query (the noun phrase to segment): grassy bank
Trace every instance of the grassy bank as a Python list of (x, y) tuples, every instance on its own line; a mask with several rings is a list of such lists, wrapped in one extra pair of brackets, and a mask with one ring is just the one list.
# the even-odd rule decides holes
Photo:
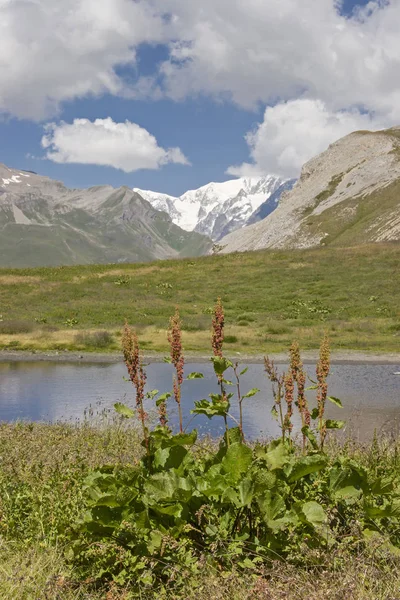
[(328, 331), (333, 349), (383, 352), (398, 351), (400, 334), (399, 292), (400, 284), (400, 244), (376, 245), (348, 248), (325, 248), (302, 251), (267, 251), (146, 264), (27, 269), (0, 269), (0, 348), (14, 349), (104, 351), (118, 350), (121, 325), (126, 319), (137, 328), (142, 346), (149, 350), (164, 352), (167, 348), (166, 330), (169, 316), (178, 305), (184, 321), (184, 343), (187, 351), (204, 351), (209, 345), (210, 315), (214, 301), (219, 295), (223, 299), (227, 320), (225, 343), (244, 353), (279, 352), (287, 348), (293, 338), (299, 339), (304, 350), (317, 348), (323, 332)]
[[(91, 470), (107, 464), (126, 468), (138, 461), (143, 451), (136, 428), (116, 423), (85, 425), (4, 424), (0, 427), (0, 597), (5, 600), (30, 600), (42, 598), (48, 600), (125, 600), (136, 598), (156, 600), (160, 592), (143, 588), (140, 594), (133, 592), (129, 585), (105, 584), (99, 586), (90, 576), (83, 577), (70, 558), (69, 540), (65, 532), (76, 523), (86, 509), (84, 480)], [(290, 560), (273, 560), (256, 572), (252, 569), (218, 573), (210, 567), (203, 568), (176, 592), (172, 581), (166, 597), (190, 600), (226, 600), (305, 600), (398, 600), (400, 585), (400, 564), (396, 551), (378, 536), (367, 543), (357, 538), (357, 523), (352, 523), (354, 530), (341, 548), (314, 549), (305, 543), (296, 565)], [(385, 476), (391, 477), (400, 448), (399, 441), (381, 442), (377, 445), (361, 447), (350, 443), (342, 450), (332, 446), (328, 451), (332, 464), (339, 454)]]

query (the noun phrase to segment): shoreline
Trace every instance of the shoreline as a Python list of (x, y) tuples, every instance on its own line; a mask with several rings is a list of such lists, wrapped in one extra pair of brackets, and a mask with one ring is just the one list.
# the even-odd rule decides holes
[[(98, 353), (82, 352), (20, 351), (0, 350), (0, 363), (21, 362), (41, 362), (97, 364), (115, 364), (123, 361), (122, 353)], [(352, 350), (331, 352), (331, 364), (396, 364), (400, 365), (400, 353), (384, 353), (362, 352)], [(243, 363), (262, 364), (264, 360), (264, 355), (256, 354), (233, 353), (226, 356), (231, 360)], [(188, 364), (209, 362), (211, 356), (201, 353), (187, 353), (184, 361)], [(304, 364), (314, 364), (318, 359), (318, 350), (301, 352)], [(143, 358), (151, 363), (162, 363), (166, 354), (161, 353), (144, 353)], [(268, 354), (278, 364), (288, 362), (288, 354), (284, 353)]]

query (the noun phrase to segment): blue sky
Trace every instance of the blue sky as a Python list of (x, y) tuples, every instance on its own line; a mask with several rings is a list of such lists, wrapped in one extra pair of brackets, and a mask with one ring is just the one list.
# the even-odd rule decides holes
[[(356, 1), (345, 0), (339, 16), (332, 10), (333, 0), (309, 0), (310, 12), (299, 11), (300, 26), (289, 14), (265, 16), (272, 29), (252, 34), (262, 9), (255, 7), (253, 15), (244, 0), (241, 12), (226, 16), (227, 24), (237, 28), (237, 46), (229, 39), (230, 29), (225, 30), (217, 9), (224, 9), (226, 0), (213, 0), (200, 36), (198, 15), (190, 13), (187, 3), (182, 0), (166, 0), (182, 29), (162, 30), (173, 25), (160, 14), (148, 15), (148, 6), (143, 6), (144, 15), (132, 14), (131, 0), (119, 0), (121, 21), (115, 24), (117, 36), (106, 21), (99, 28), (105, 39), (100, 39), (94, 55), (92, 38), (77, 56), (75, 42), (59, 48), (59, 39), (53, 42), (49, 32), (62, 26), (58, 21), (62, 15), (54, 14), (48, 0), (39, 0), (41, 11), (38, 37), (23, 41), (19, 15), (8, 12), (7, 34), (0, 43), (3, 56), (18, 42), (28, 53), (31, 42), (42, 54), (25, 74), (22, 60), (15, 74), (0, 75), (0, 162), (22, 169), (30, 169), (60, 180), (70, 187), (85, 187), (106, 183), (155, 190), (177, 195), (212, 181), (223, 181), (235, 175), (257, 175), (269, 171), (288, 177), (297, 174), (302, 163), (335, 139), (365, 124), (377, 128), (391, 123), (396, 103), (385, 90), (385, 105), (372, 86), (363, 90), (346, 72), (346, 65), (359, 62), (357, 72), (366, 65), (365, 49), (383, 44), (393, 16), (384, 14), (391, 10), (399, 12), (394, 3), (377, 3), (374, 15), (355, 21), (351, 17)], [(104, 142), (90, 127), (95, 120), (109, 119), (115, 124), (133, 123), (153, 136), (161, 158), (150, 168), (137, 168), (139, 158), (130, 155), (130, 149), (138, 138), (137, 130), (129, 132), (125, 158), (116, 138), (101, 126)], [(131, 33), (136, 43), (121, 42), (121, 28), (131, 17), (133, 25), (144, 18), (148, 30)], [(319, 58), (319, 43), (323, 48), (330, 35), (336, 48), (334, 60)], [(85, 9), (85, 16), (94, 4), (88, 0), (65, 0), (65, 4)], [(54, 123), (48, 148), (42, 148), (41, 141), (46, 123)], [(308, 27), (322, 30), (320, 40), (316, 32), (312, 47), (305, 49)], [(359, 43), (358, 34), (364, 27), (370, 37), (365, 48), (351, 45)], [(106, 71), (120, 80), (115, 91), (115, 82), (103, 84)], [(63, 82), (63, 68), (71, 66), (70, 80)], [(73, 125), (75, 119), (87, 119), (78, 131)], [(179, 156), (169, 157), (168, 148), (179, 148)], [(126, 58), (133, 46), (137, 56), (130, 62)], [(272, 10), (277, 0), (265, 0), (264, 5)], [(109, 0), (99, 0), (98, 6), (106, 10)], [(344, 29), (343, 40), (337, 41), (337, 32)], [(76, 21), (77, 36), (84, 23)], [(143, 85), (150, 83), (151, 90), (143, 93)], [(88, 149), (82, 165), (82, 146)], [(193, 0), (193, 13), (201, 3)], [(290, 5), (291, 0), (281, 0), (281, 6)], [(66, 34), (74, 36), (73, 23)], [(114, 51), (117, 56), (114, 63), (109, 59)], [(81, 151), (70, 150), (75, 142)], [(166, 71), (158, 71), (161, 64), (166, 64)], [(387, 67), (393, 69), (394, 56)], [(396, 98), (397, 88), (389, 91)], [(249, 32), (245, 38), (247, 19)], [(54, 105), (48, 108), (50, 97)]]

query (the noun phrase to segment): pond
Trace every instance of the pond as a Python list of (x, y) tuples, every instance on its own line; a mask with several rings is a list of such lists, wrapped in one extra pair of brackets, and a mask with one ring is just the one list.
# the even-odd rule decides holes
[[(112, 408), (114, 403), (120, 401), (132, 406), (134, 402), (134, 390), (130, 382), (124, 381), (126, 371), (123, 364), (91, 364), (39, 362), (0, 363), (0, 421), (10, 421), (21, 420), (54, 422), (60, 420), (76, 421), (82, 419), (85, 413), (96, 414)], [(396, 372), (400, 371), (397, 365), (371, 364), (350, 364), (346, 365), (333, 365), (329, 381), (329, 394), (343, 400), (343, 410), (329, 403), (328, 417), (347, 421), (345, 434), (350, 434), (361, 441), (371, 439), (376, 429), (379, 434), (395, 435), (400, 432), (400, 377)], [(273, 400), (271, 386), (261, 364), (250, 364), (248, 371), (241, 379), (242, 394), (255, 386), (261, 390), (257, 395), (244, 401), (244, 426), (247, 437), (253, 439), (279, 435), (279, 427), (271, 415)], [(203, 372), (204, 379), (186, 381), (183, 386), (183, 410), (185, 424), (190, 421), (194, 401), (207, 397), (210, 393), (218, 391), (212, 364), (186, 364), (186, 375), (194, 371)], [(147, 390), (157, 389), (164, 392), (172, 389), (172, 366), (164, 363), (155, 363), (147, 366)], [(187, 429), (197, 428), (200, 433), (216, 436), (223, 432), (223, 418), (216, 418), (211, 421), (204, 417), (196, 417)], [(176, 406), (172, 398), (169, 402), (170, 424), (176, 428), (177, 420)], [(315, 378), (315, 365), (306, 365), (307, 372)], [(237, 403), (233, 399), (231, 412), (236, 418), (238, 414)], [(155, 403), (148, 403), (147, 408), (151, 411)], [(310, 404), (314, 401), (309, 392)], [(286, 365), (279, 365), (280, 370), (284, 369)], [(299, 424), (297, 414), (295, 421)]]

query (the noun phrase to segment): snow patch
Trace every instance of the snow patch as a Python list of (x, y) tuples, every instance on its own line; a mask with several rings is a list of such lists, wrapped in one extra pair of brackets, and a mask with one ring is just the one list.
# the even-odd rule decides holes
[(8, 179), (2, 179), (4, 185), (8, 185), (12, 183), (21, 183), (20, 179), (20, 175), (15, 175)]

